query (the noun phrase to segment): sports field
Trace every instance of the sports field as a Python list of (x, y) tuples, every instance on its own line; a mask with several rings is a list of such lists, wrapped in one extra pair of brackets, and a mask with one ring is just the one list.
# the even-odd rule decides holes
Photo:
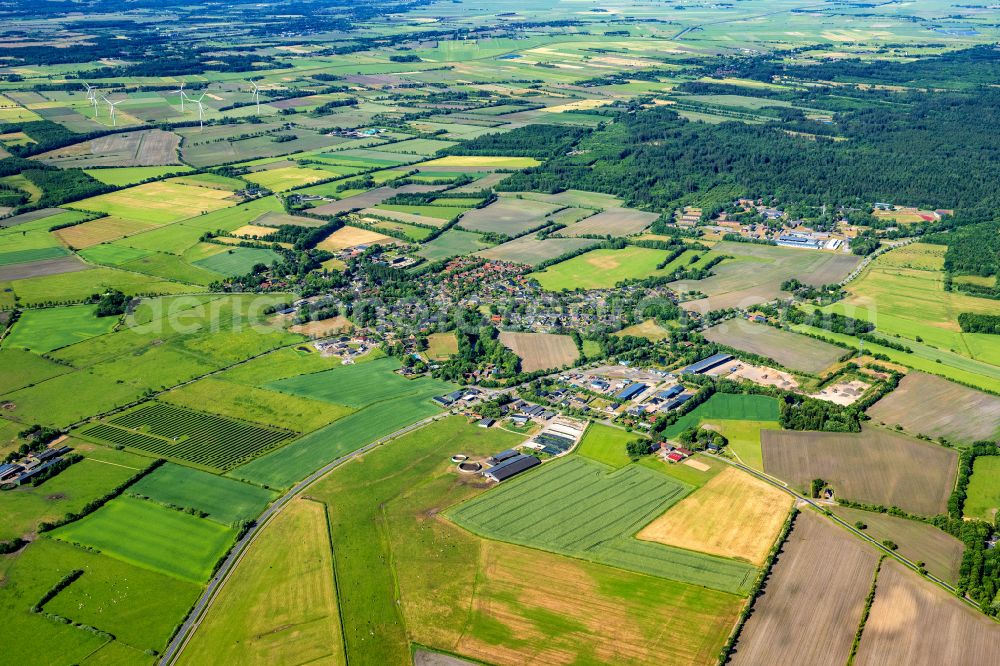
[(167, 463), (154, 471), (129, 488), (129, 493), (138, 495), (160, 504), (205, 512), (208, 518), (225, 525), (256, 518), (276, 495), (272, 492), (255, 486), (175, 464)]
[(969, 443), (979, 440), (1000, 438), (1000, 397), (986, 394), (939, 377), (918, 372), (911, 372), (904, 377), (896, 389), (873, 405), (867, 412), (872, 419), (889, 426), (902, 425), (907, 431), (935, 438), (943, 436), (953, 441)]
[(84, 546), (130, 563), (194, 583), (201, 583), (208, 579), (215, 564), (228, 547), (235, 534), (234, 530), (213, 521), (200, 518), (147, 501), (128, 497), (119, 497), (82, 519), (57, 529), (51, 533), (54, 538)]
[(788, 494), (736, 468), (728, 467), (638, 532), (636, 538), (685, 549), (746, 561), (756, 566), (762, 566), (787, 517), (793, 501)]
[(847, 661), (878, 560), (876, 552), (823, 518), (807, 511), (800, 514), (768, 578), (766, 592), (755, 600), (753, 611), (740, 636), (731, 663), (739, 665), (798, 663), (819, 666), (843, 666)]
[(633, 571), (737, 594), (745, 593), (757, 572), (752, 566), (725, 559), (637, 540), (632, 535), (690, 491), (690, 487), (642, 466), (629, 465), (613, 472), (601, 464), (580, 456), (570, 456), (525, 474), (446, 512), (449, 518), (478, 535), (629, 569)]
[[(551, 266), (539, 272), (530, 274), (545, 290), (554, 291), (580, 289), (598, 289), (611, 288), (621, 281), (668, 275), (680, 267), (697, 267), (712, 259), (715, 255), (711, 253), (700, 255), (694, 251), (687, 251), (659, 270), (657, 266), (667, 258), (668, 252), (659, 250), (630, 246), (623, 249), (596, 249)], [(701, 257), (697, 262), (691, 263), (694, 256)]]
[(773, 359), (783, 366), (792, 370), (816, 374), (821, 373), (843, 356), (846, 350), (828, 343), (795, 333), (738, 318), (726, 321), (704, 331), (703, 335), (709, 340), (747, 352)]
[(201, 664), (231, 661), (257, 665), (309, 661), (333, 665), (346, 664), (336, 593), (326, 511), (322, 504), (304, 499), (294, 501), (271, 521), (228, 580), (179, 660), (179, 664)]
[(458, 346), (457, 339), (454, 332), (448, 332), (446, 333), (433, 333), (428, 336), (428, 348), (426, 352), (428, 358), (432, 360), (443, 360), (448, 358), (458, 352)]
[(571, 365), (579, 356), (579, 351), (570, 336), (545, 333), (521, 333), (502, 331), (499, 337), (500, 341), (521, 358), (521, 370), (525, 373)]
[(866, 428), (861, 434), (763, 430), (762, 439), (764, 471), (793, 484), (800, 489), (807, 489), (813, 479), (823, 479), (832, 486), (838, 498), (898, 507), (917, 514), (931, 516), (944, 512), (957, 470), (957, 453), (953, 450), (876, 428)]

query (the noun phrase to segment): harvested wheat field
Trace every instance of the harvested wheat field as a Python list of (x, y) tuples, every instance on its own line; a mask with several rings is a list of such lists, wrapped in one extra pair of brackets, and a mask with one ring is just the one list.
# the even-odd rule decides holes
[(402, 244), (400, 240), (375, 232), (355, 227), (346, 226), (334, 232), (315, 247), (320, 249), (335, 252), (360, 245), (383, 244), (381, 245)]
[(812, 666), (843, 666), (847, 661), (873, 578), (879, 555), (824, 518), (806, 511), (797, 517), (795, 526), (778, 557), (767, 581), (764, 593), (755, 601), (753, 611), (736, 645), (731, 664), (754, 666), (765, 664), (800, 664)]
[(247, 224), (229, 233), (231, 237), (245, 238), (264, 238), (277, 232), (279, 230), (275, 227), (265, 226), (253, 224)]
[(898, 388), (871, 407), (868, 411), (873, 420), (884, 423), (889, 426), (902, 425), (907, 431), (935, 438), (942, 436), (952, 440), (970, 442), (1000, 437), (1000, 398), (957, 384), (936, 376), (917, 372), (912, 372), (902, 379)]
[(763, 564), (789, 512), (792, 502), (788, 494), (735, 468), (727, 467), (704, 486), (685, 498), (639, 532), (636, 538), (710, 554), (745, 560), (759, 566)]
[(56, 230), (53, 234), (69, 247), (83, 249), (95, 245), (152, 229), (162, 225), (142, 221), (111, 216), (101, 218), (77, 225)]
[(570, 336), (545, 333), (528, 333), (500, 332), (500, 342), (513, 351), (521, 360), (522, 371), (527, 372), (560, 367), (573, 363), (579, 356), (578, 349)]
[(761, 432), (764, 471), (791, 483), (801, 489), (807, 489), (813, 479), (824, 479), (832, 486), (838, 498), (898, 507), (922, 515), (936, 515), (945, 511), (957, 470), (957, 453), (953, 450), (875, 428), (865, 428), (862, 433), (840, 433), (766, 430)]
[(894, 560), (885, 560), (879, 574), (875, 599), (863, 633), (855, 663), (859, 666), (881, 666), (885, 664), (906, 664), (910, 666), (937, 666), (941, 665), (988, 666), (997, 664), (1000, 657), (1000, 624), (977, 612), (955, 597), (916, 575)]
[(321, 337), (351, 330), (354, 326), (346, 317), (340, 316), (330, 318), (291, 326), (289, 329), (292, 332), (313, 337)]

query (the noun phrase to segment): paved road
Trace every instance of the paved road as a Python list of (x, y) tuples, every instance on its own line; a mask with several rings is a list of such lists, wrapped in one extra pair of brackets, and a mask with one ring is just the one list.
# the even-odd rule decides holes
[[(897, 552), (888, 548), (878, 541), (828, 510), (824, 505), (813, 499), (800, 494), (786, 484), (764, 473), (738, 462), (713, 454), (713, 458), (740, 469), (769, 484), (787, 493), (800, 502), (805, 503), (819, 511), (844, 528), (859, 538), (867, 542), (886, 555), (894, 558), (912, 570), (918, 573), (920, 568), (916, 563), (906, 558)], [(921, 575), (957, 596), (957, 591), (953, 586), (928, 572)], [(960, 598), (976, 609), (980, 608), (977, 603), (966, 597)]]
[(372, 442), (327, 464), (291, 488), (264, 511), (250, 529), (233, 547), (184, 622), (163, 654), (159, 663), (163, 666), (173, 663), (187, 643), (194, 631), (200, 625), (206, 610), (214, 600), (234, 568), (241, 560), (249, 547), (269, 521), (287, 506), (289, 502), (313, 484), (344, 463), (366, 453), (376, 447), (435, 421), (449, 416), (450, 412), (444, 412), (410, 425), (380, 439)]

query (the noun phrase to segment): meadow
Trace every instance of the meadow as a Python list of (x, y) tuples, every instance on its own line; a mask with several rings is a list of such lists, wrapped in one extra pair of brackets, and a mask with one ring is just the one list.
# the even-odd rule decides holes
[(753, 612), (740, 635), (731, 662), (738, 665), (752, 665), (766, 663), (806, 663), (821, 666), (840, 666), (847, 661), (879, 558), (876, 552), (812, 512), (807, 511), (800, 514), (768, 578), (767, 591), (754, 602)]
[(710, 341), (769, 358), (792, 370), (814, 374), (821, 373), (835, 363), (846, 352), (843, 348), (818, 340), (763, 324), (758, 324), (739, 318), (726, 321), (704, 331), (704, 336)]
[(109, 332), (120, 319), (116, 317), (97, 317), (94, 304), (29, 310), (22, 314), (12, 331), (3, 341), (4, 349), (15, 348), (29, 349), (37, 353), (46, 353)]
[(171, 463), (166, 463), (129, 488), (128, 492), (160, 504), (205, 512), (207, 518), (224, 525), (231, 525), (256, 518), (275, 497), (275, 493), (256, 486)]
[(209, 578), (216, 563), (229, 546), (235, 535), (235, 530), (214, 522), (161, 506), (155, 503), (129, 497), (119, 497), (88, 516), (57, 529), (51, 533), (54, 538), (86, 547), (129, 563), (194, 583), (203, 583)]
[(767, 473), (789, 482), (801, 490), (808, 489), (812, 479), (823, 479), (834, 489), (835, 497), (888, 506), (896, 506), (911, 512), (928, 516), (944, 513), (957, 471), (957, 453), (953, 450), (876, 428), (865, 428), (861, 434), (765, 430), (761, 432), (764, 468)]
[(626, 444), (637, 437), (633, 434), (621, 429), (598, 423), (591, 423), (582, 438), (577, 449), (578, 454), (614, 468), (619, 468), (629, 464), (631, 460), (626, 451)]
[(68, 367), (58, 364), (26, 350), (14, 348), (6, 346), (0, 350), (0, 364), (5, 370), (0, 376), (0, 395), (72, 371)]
[(449, 510), (446, 515), (460, 525), (481, 536), (620, 567), (629, 570), (736, 594), (745, 593), (757, 572), (752, 566), (735, 561), (635, 540), (632, 535), (688, 493), (690, 487), (642, 466), (630, 465), (614, 471), (601, 464), (580, 456), (573, 456), (545, 465), (540, 469), (507, 482), (492, 491)]
[(170, 223), (234, 205), (230, 192), (226, 191), (177, 183), (167, 180), (137, 186), (73, 203), (70, 207), (85, 211), (101, 212), (127, 219), (135, 219), (164, 224)]
[(761, 446), (761, 430), (781, 430), (779, 421), (764, 421), (740, 419), (730, 419), (710, 418), (710, 424), (720, 432), (728, 440), (727, 449), (740, 462), (763, 472), (763, 462)]
[(973, 471), (967, 491), (967, 498), (964, 505), (963, 512), (966, 517), (975, 518), (994, 523), (1000, 507), (1000, 456), (978, 456), (973, 463)]
[(663, 431), (663, 435), (669, 438), (676, 437), (682, 432), (706, 420), (714, 420), (735, 421), (739, 420), (754, 421), (777, 422), (780, 416), (777, 400), (768, 396), (743, 394), (728, 394), (716, 393), (705, 402), (681, 417)]
[(233, 660), (243, 664), (265, 664), (304, 660), (336, 665), (346, 664), (339, 612), (327, 516), (323, 504), (299, 498), (292, 502), (271, 520), (233, 572), (180, 657), (178, 664), (218, 663)]
[(436, 261), (470, 253), (490, 247), (487, 243), (483, 242), (479, 234), (458, 229), (450, 229), (427, 243), (422, 244), (417, 254), (429, 261)]
[(157, 178), (172, 174), (177, 174), (190, 171), (191, 167), (179, 165), (168, 165), (166, 166), (140, 166), (84, 169), (87, 174), (105, 184), (122, 187), (132, 185), (153, 178)]

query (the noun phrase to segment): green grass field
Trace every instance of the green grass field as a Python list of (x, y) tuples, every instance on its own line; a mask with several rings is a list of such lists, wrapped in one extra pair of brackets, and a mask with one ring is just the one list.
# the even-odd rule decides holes
[(255, 486), (186, 467), (168, 463), (162, 466), (129, 488), (129, 493), (144, 496), (157, 503), (195, 509), (207, 513), (209, 519), (227, 525), (257, 517), (275, 496), (273, 492)]
[(4, 370), (0, 375), (0, 395), (72, 371), (67, 367), (53, 362), (26, 350), (11, 348), (6, 346), (0, 350), (0, 365)]
[(762, 430), (780, 430), (780, 425), (777, 421), (741, 420), (735, 420), (705, 417), (715, 427), (728, 439), (728, 450), (745, 464), (762, 471), (763, 465), (760, 434)]
[[(709, 253), (700, 254), (689, 250), (661, 269), (656, 266), (665, 259), (668, 253), (664, 251), (631, 246), (621, 250), (605, 249), (593, 250), (530, 275), (547, 291), (559, 291), (563, 289), (590, 289), (609, 288), (622, 281), (626, 280), (668, 275), (680, 267), (695, 267), (712, 259)], [(701, 259), (693, 264), (689, 263), (696, 255)]]
[(14, 328), (3, 343), (4, 349), (17, 348), (26, 348), (38, 353), (44, 353), (109, 332), (118, 321), (119, 317), (95, 317), (96, 306), (92, 305), (75, 306), (28, 310), (22, 314)]
[(436, 261), (481, 250), (490, 246), (483, 242), (480, 235), (475, 233), (456, 229), (450, 229), (438, 237), (422, 245), (418, 254), (429, 261)]
[(662, 434), (667, 437), (675, 437), (685, 430), (697, 425), (704, 419), (760, 421), (777, 422), (780, 416), (777, 400), (768, 396), (754, 395), (716, 393), (705, 402), (681, 417)]
[(135, 184), (151, 178), (157, 178), (169, 174), (183, 173), (192, 170), (187, 166), (175, 165), (173, 166), (156, 166), (84, 169), (87, 174), (105, 184), (121, 187)]
[(964, 508), (964, 516), (972, 518), (977, 518), (993, 523), (1000, 508), (1000, 456), (980, 456), (975, 459), (973, 469), (967, 492), (967, 497)]
[(196, 266), (227, 276), (237, 276), (249, 273), (255, 264), (262, 263), (269, 266), (280, 259), (279, 255), (272, 250), (266, 249), (237, 247), (194, 262)]
[(745, 594), (757, 573), (754, 567), (738, 562), (636, 540), (632, 535), (688, 493), (691, 488), (643, 466), (630, 465), (609, 473), (606, 466), (580, 456), (571, 456), (503, 483), (495, 489), (449, 510), (446, 515), (457, 523), (481, 536), (541, 549), (735, 594)]
[(126, 562), (195, 583), (201, 583), (208, 579), (217, 561), (227, 549), (235, 534), (234, 530), (212, 521), (200, 518), (147, 501), (128, 497), (120, 497), (110, 502), (97, 511), (78, 521), (71, 523), (52, 532), (53, 537), (93, 549)]
[(616, 468), (629, 464), (630, 459), (626, 452), (626, 444), (639, 436), (616, 428), (593, 422), (588, 428), (578, 447), (577, 452), (581, 455)]

